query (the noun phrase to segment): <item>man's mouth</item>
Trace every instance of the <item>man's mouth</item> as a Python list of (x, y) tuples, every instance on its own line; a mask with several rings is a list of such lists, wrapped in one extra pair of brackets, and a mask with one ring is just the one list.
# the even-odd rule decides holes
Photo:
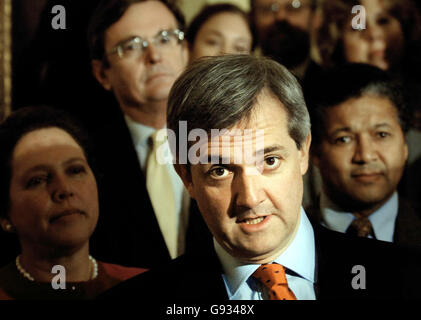
[(250, 225), (252, 225), (260, 223), (267, 217), (265, 216), (261, 216), (263, 217), (251, 218), (247, 218), (240, 221), (238, 222), (240, 223), (244, 223)]

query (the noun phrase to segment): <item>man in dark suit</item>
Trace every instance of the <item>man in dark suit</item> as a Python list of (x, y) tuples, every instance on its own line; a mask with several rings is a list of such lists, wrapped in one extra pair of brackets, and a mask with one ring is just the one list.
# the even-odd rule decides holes
[[(418, 275), (420, 251), (410, 248), (400, 249), (391, 244), (369, 239), (359, 239), (352, 241), (344, 235), (317, 226), (313, 228), (301, 206), (303, 191), (303, 176), (307, 169), (311, 137), (309, 116), (298, 81), (287, 69), (270, 59), (246, 55), (228, 56), (206, 58), (191, 65), (175, 83), (169, 97), (168, 126), (176, 136), (177, 145), (172, 146), (177, 162), (175, 166), (191, 196), (195, 199), (206, 222), (214, 237), (214, 244), (198, 252), (186, 254), (165, 265), (130, 280), (104, 295), (109, 298), (136, 299), (140, 302), (153, 300), (168, 304), (183, 301), (211, 302), (221, 300), (293, 300), (297, 299), (378, 298), (420, 297), (417, 287), (421, 281)], [(183, 148), (183, 132), (189, 132), (188, 148)], [(399, 274), (399, 281), (390, 281), (390, 271)]]
[[(202, 234), (208, 232), (195, 206), (173, 168), (172, 163), (160, 163), (156, 165), (157, 146), (153, 147), (153, 138), (158, 130), (165, 127), (167, 99), (172, 84), (185, 67), (188, 60), (188, 50), (183, 38), (184, 17), (169, 1), (121, 0), (106, 0), (101, 2), (92, 16), (88, 32), (93, 74), (101, 85), (115, 96), (117, 103), (111, 98), (96, 126), (96, 136), (99, 166), (103, 173), (101, 216), (96, 230), (91, 240), (92, 251), (99, 259), (123, 265), (150, 268), (173, 259), (201, 242), (195, 240), (195, 233)], [(159, 170), (149, 171), (158, 166)], [(167, 143), (162, 146), (168, 148)]]
[(408, 148), (404, 138), (407, 127), (407, 112), (401, 89), (384, 71), (368, 65), (351, 64), (329, 70), (313, 87), (307, 88), (311, 92), (307, 95), (312, 119), (312, 131), (313, 137), (312, 154), (315, 165), (319, 168), (323, 186), (319, 200), (313, 209), (313, 217), (331, 230), (375, 238), (382, 241), (421, 245), (421, 219), (398, 193), (397, 188), (403, 173), (408, 155)]

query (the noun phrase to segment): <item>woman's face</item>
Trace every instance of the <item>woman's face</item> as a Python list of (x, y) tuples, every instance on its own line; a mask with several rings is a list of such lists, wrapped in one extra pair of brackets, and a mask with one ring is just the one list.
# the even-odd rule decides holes
[(10, 206), (9, 217), (11, 223), (15, 228), (22, 246), (22, 250), (38, 248), (71, 248), (86, 245), (97, 223), (99, 209), (97, 187), (96, 181), (81, 147), (66, 131), (55, 127), (32, 131), (23, 136), (15, 146), (11, 161)]
[(191, 51), (191, 61), (203, 56), (213, 56), (225, 54), (246, 54), (251, 51), (252, 41), (252, 36), (248, 24), (240, 14), (227, 12), (223, 12), (213, 16), (205, 22), (197, 32)]
[(404, 35), (400, 23), (396, 18), (389, 14), (382, 0), (362, 0), (361, 3), (366, 9), (366, 29), (359, 31), (352, 28), (351, 22), (345, 26), (344, 35), (344, 49), (346, 62), (367, 63), (376, 66), (384, 70), (390, 70), (400, 66), (404, 50)]

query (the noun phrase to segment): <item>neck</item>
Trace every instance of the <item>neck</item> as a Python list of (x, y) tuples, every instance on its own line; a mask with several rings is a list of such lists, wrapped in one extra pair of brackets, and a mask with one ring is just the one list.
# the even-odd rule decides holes
[(68, 252), (64, 254), (56, 254), (56, 252), (42, 253), (40, 254), (38, 250), (23, 247), (20, 262), (21, 266), (38, 282), (51, 282), (56, 273), (52, 273), (52, 267), (55, 265), (62, 265), (65, 269), (66, 282), (84, 282), (91, 279), (93, 271), (92, 263), (89, 259), (89, 243), (86, 243), (82, 248), (70, 253)]
[(125, 106), (121, 105), (122, 111), (127, 115), (134, 121), (153, 128), (158, 129), (165, 127), (166, 123), (166, 116), (167, 100), (163, 101), (160, 101), (149, 103), (140, 107)]
[(335, 206), (337, 210), (347, 212), (356, 213), (359, 215), (367, 217), (369, 216), (378, 210), (392, 197), (394, 193), (391, 194), (381, 201), (373, 203), (365, 203), (346, 197), (346, 195), (334, 194), (329, 193), (325, 188), (324, 190), (328, 200)]

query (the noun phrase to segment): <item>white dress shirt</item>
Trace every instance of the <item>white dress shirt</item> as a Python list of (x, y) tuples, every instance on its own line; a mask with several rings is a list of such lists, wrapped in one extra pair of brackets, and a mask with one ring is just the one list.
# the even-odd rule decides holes
[[(179, 234), (179, 246), (178, 255), (184, 254), (185, 244), (185, 237), (188, 221), (188, 214), (190, 202), (190, 199), (186, 190), (185, 189), (182, 181), (176, 172), (172, 163), (168, 161), (167, 166), (170, 176), (174, 193), (178, 228), (176, 229), (183, 234)], [(126, 123), (130, 132), (142, 171), (146, 178), (146, 168), (150, 147), (148, 141), (149, 137), (156, 131), (156, 129), (142, 124), (133, 120), (129, 116), (124, 115)], [(165, 153), (171, 155), (168, 142), (167, 140), (161, 147), (166, 148)]]
[[(286, 276), (289, 287), (293, 292), (298, 300), (315, 300), (314, 282), (315, 272), (315, 242), (313, 229), (303, 209), (301, 207), (299, 226), (296, 235), (286, 250), (278, 257), (273, 262), (283, 265), (286, 269)], [(214, 246), (218, 257), (222, 265), (224, 274), (222, 275), (228, 295), (230, 300), (264, 300), (268, 299), (268, 295), (267, 288), (251, 275), (259, 268), (260, 264), (245, 264), (228, 254), (214, 238)]]
[[(398, 195), (396, 191), (386, 203), (368, 217), (372, 225), (376, 239), (389, 242), (393, 242), (393, 238), (395, 227), (395, 223), (398, 212)], [(343, 210), (337, 206), (322, 192), (320, 198), (320, 207), (322, 218), (322, 224), (332, 230), (344, 233), (355, 218), (355, 217), (352, 213)]]

